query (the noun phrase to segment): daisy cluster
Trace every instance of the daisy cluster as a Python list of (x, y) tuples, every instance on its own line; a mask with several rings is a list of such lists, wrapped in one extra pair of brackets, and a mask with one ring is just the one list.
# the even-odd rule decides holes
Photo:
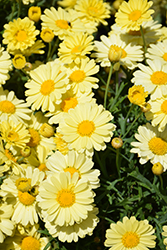
[[(108, 108), (109, 104), (108, 91), (113, 72), (130, 72), (133, 76), (131, 80), (132, 86), (125, 95), (132, 104), (140, 106), (145, 115), (148, 123), (139, 127), (135, 137), (139, 142), (132, 142), (131, 153), (137, 153), (140, 158), (140, 163), (144, 164), (150, 160), (156, 170), (160, 168), (163, 173), (167, 168), (167, 29), (152, 18), (154, 10), (150, 8), (154, 2), (145, 0), (139, 0), (119, 1), (120, 5), (115, 15), (115, 23), (111, 26), (107, 35), (101, 35), (100, 39), (96, 38), (100, 27), (106, 27), (113, 11), (111, 3), (101, 0), (62, 0), (57, 2), (57, 7), (51, 6), (42, 10), (35, 0), (20, 0), (18, 4), (20, 9), (22, 5), (29, 6), (27, 16), (14, 18), (5, 24), (2, 36), (2, 44), (0, 48), (0, 175), (2, 182), (0, 193), (1, 200), (0, 209), (0, 248), (6, 249), (29, 250), (42, 250), (46, 245), (51, 249), (48, 237), (43, 237), (39, 231), (41, 223), (47, 230), (48, 235), (62, 242), (76, 242), (87, 235), (92, 235), (99, 221), (99, 210), (95, 202), (96, 190), (100, 185), (100, 170), (95, 168), (93, 158), (95, 152), (105, 150), (112, 138), (117, 126), (114, 122), (114, 117)], [(155, 231), (147, 219), (139, 221), (132, 215), (129, 219), (126, 215), (121, 222), (111, 223), (110, 228), (106, 232), (105, 246), (113, 250), (125, 250), (130, 249), (141, 250), (155, 247)], [(105, 82), (102, 76), (100, 80), (98, 75), (101, 70), (109, 73), (105, 86), (104, 103), (99, 103), (95, 96), (99, 88), (99, 80)], [(23, 99), (19, 99), (14, 91), (16, 83), (13, 81), (20, 76), (24, 76), (22, 85), (17, 86), (19, 90), (23, 89)], [(121, 137), (111, 141), (113, 146), (116, 150), (123, 145)], [(163, 236), (167, 237), (167, 226), (164, 226)], [(13, 85), (12, 89), (8, 88), (11, 80)], [(30, 60), (37, 57), (42, 60)]]

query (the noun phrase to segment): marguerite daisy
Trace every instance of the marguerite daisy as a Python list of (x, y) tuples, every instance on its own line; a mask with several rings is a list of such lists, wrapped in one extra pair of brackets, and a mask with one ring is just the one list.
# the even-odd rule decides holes
[(8, 80), (10, 77), (9, 73), (8, 75), (9, 70), (13, 69), (12, 68), (12, 61), (11, 61), (9, 53), (6, 51), (4, 51), (4, 48), (0, 46), (0, 85), (3, 84), (5, 84), (6, 80)]

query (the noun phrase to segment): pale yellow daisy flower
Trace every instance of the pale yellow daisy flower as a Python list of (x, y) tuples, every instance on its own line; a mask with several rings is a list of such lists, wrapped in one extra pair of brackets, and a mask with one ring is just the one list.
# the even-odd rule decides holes
[(3, 43), (6, 44), (7, 44), (7, 50), (18, 50), (18, 49), (22, 51), (33, 45), (35, 43), (36, 37), (39, 33), (39, 32), (34, 25), (34, 22), (32, 21), (27, 17), (26, 17), (23, 19), (19, 18), (9, 22), (9, 23), (4, 25), (5, 30), (3, 34)]
[(70, 143), (71, 148), (75, 149), (79, 152), (84, 152), (85, 150), (88, 155), (93, 155), (93, 149), (98, 151), (103, 150), (107, 147), (105, 143), (110, 141), (116, 126), (110, 122), (113, 118), (113, 117), (109, 111), (105, 110), (103, 106), (95, 104), (86, 103), (84, 104), (78, 104), (74, 109), (70, 109), (68, 113), (64, 115), (64, 120), (61, 121), (59, 125), (60, 132), (64, 135), (63, 137), (66, 142)]
[(63, 135), (61, 133), (57, 132), (55, 134), (54, 141), (56, 145), (56, 150), (60, 151), (63, 155), (66, 155), (68, 153), (69, 149), (68, 143), (63, 139)]
[(31, 3), (34, 3), (36, 1), (34, 0), (22, 0), (23, 4), (27, 5)]
[(167, 124), (167, 96), (163, 96), (160, 98), (156, 98), (158, 99), (148, 101), (151, 107), (150, 111), (146, 112), (145, 115), (147, 120), (151, 120), (151, 123), (154, 127), (158, 125), (158, 131), (162, 132), (165, 128)]
[(139, 63), (138, 66), (139, 70), (136, 70), (133, 74), (134, 76), (131, 81), (136, 85), (142, 85), (144, 88), (148, 93), (149, 94), (151, 94), (151, 99), (154, 100), (157, 98), (161, 98), (162, 95), (167, 95), (167, 64), (164, 64), (161, 60), (157, 59), (151, 60), (148, 59), (147, 62), (148, 66), (146, 66), (143, 64)]
[(147, 52), (149, 53), (146, 53), (146, 57), (152, 60), (156, 59), (160, 59), (161, 60), (163, 64), (167, 64), (167, 40), (163, 40), (165, 41), (159, 42), (156, 44), (150, 44), (148, 49), (147, 47)]
[(69, 172), (62, 172), (58, 173), (55, 173), (51, 175), (48, 175), (47, 179), (42, 182), (39, 188), (39, 195), (37, 196), (38, 204), (41, 208), (45, 223), (47, 221), (57, 226), (63, 226), (74, 225), (74, 223), (80, 223), (88, 217), (88, 212), (93, 210), (94, 193), (93, 193), (85, 179), (79, 179), (78, 173), (74, 173), (72, 177)]
[(25, 91), (25, 95), (29, 97), (26, 98), (27, 103), (29, 106), (31, 105), (32, 110), (38, 110), (41, 108), (43, 112), (48, 111), (54, 111), (55, 109), (54, 103), (59, 104), (61, 101), (62, 94), (66, 92), (70, 87), (68, 84), (69, 81), (67, 76), (65, 72), (61, 72), (61, 65), (55, 62), (48, 62), (45, 66), (45, 64), (41, 65), (34, 70), (30, 71), (30, 75), (31, 79), (25, 84), (25, 87), (29, 89)]
[(57, 2), (59, 6), (60, 5), (62, 7), (66, 9), (72, 9), (75, 5), (77, 0), (62, 0)]
[(52, 30), (55, 36), (57, 36), (62, 40), (67, 36), (74, 34), (77, 32), (85, 32), (84, 26), (80, 19), (79, 18), (78, 12), (73, 10), (72, 11), (67, 11), (59, 7), (57, 11), (54, 7), (51, 7), (49, 11), (49, 9), (45, 9), (44, 13), (45, 14), (41, 16), (42, 24), (42, 29), (48, 28)]
[(28, 105), (23, 101), (25, 100), (19, 100), (15, 95), (13, 91), (3, 90), (3, 88), (0, 88), (0, 116), (1, 122), (4, 121), (9, 120), (10, 122), (12, 119), (15, 124), (19, 123), (17, 122), (22, 122), (24, 123), (29, 120), (30, 120), (30, 115), (32, 111), (28, 108)]
[(154, 248), (156, 244), (155, 240), (156, 236), (153, 235), (155, 231), (151, 225), (149, 224), (148, 220), (146, 220), (138, 221), (133, 215), (129, 218), (125, 216), (122, 221), (122, 222), (118, 221), (116, 224), (111, 222), (110, 229), (107, 229), (106, 234), (106, 239), (104, 243), (105, 247), (110, 247), (109, 250), (113, 250), (120, 249), (124, 250), (126, 249), (137, 250), (141, 250), (146, 249), (144, 250), (149, 250), (149, 248)]
[(163, 132), (159, 132), (157, 127), (153, 127), (150, 123), (145, 124), (147, 125), (139, 126), (138, 131), (139, 132), (135, 134), (135, 138), (139, 141), (137, 142), (132, 142), (131, 144), (133, 147), (130, 152), (133, 153), (137, 153), (140, 158), (139, 162), (144, 165), (147, 161), (151, 160), (149, 161), (153, 164), (160, 162), (164, 168), (165, 172), (167, 168), (167, 128), (165, 128)]
[(144, 87), (142, 85), (134, 86), (136, 85), (132, 86), (133, 87), (129, 88), (128, 93), (128, 98), (130, 102), (136, 105), (144, 105), (146, 100), (144, 99), (148, 96), (147, 92), (144, 91)]
[(19, 122), (17, 125), (11, 120), (12, 121), (3, 121), (0, 125), (1, 138), (5, 143), (5, 148), (8, 149), (12, 146), (16, 146), (17, 147), (22, 148), (26, 146), (26, 143), (28, 143), (30, 139), (30, 135), (29, 132), (24, 123)]
[(31, 168), (33, 167), (28, 166), (21, 174), (20, 176), (13, 176), (6, 178), (1, 186), (2, 191), (8, 196), (8, 195), (12, 195), (13, 197), (12, 201), (14, 205), (13, 204), (14, 211), (11, 219), (18, 224), (19, 223), (23, 225), (23, 226), (27, 226), (29, 224), (33, 225), (39, 221), (38, 214), (36, 197), (38, 193), (38, 189), (45, 176), (44, 172), (40, 171), (36, 167), (36, 169)]
[(4, 203), (5, 204), (0, 204), (0, 242), (1, 244), (4, 240), (6, 236), (11, 236), (13, 233), (15, 226), (15, 224), (12, 220), (11, 222), (11, 217), (13, 213), (13, 207), (10, 203), (10, 205), (8, 205)]
[(63, 171), (64, 172), (69, 172), (71, 175), (71, 179), (73, 175), (76, 171), (79, 175), (79, 179), (85, 178), (92, 189), (96, 188), (100, 186), (98, 176), (100, 175), (100, 171), (97, 169), (92, 169), (94, 164), (92, 160), (88, 158), (87, 158), (85, 154), (79, 154), (75, 151), (74, 150), (70, 151), (65, 155), (58, 151), (52, 154), (48, 159), (46, 165), (48, 169), (52, 172), (54, 172), (58, 173)]
[(83, 33), (75, 33), (77, 34), (66, 37), (62, 43), (60, 43), (58, 51), (58, 55), (60, 60), (64, 63), (71, 64), (73, 61), (75, 64), (79, 64), (80, 63), (82, 58), (86, 58), (86, 54), (90, 54), (94, 47), (93, 42), (94, 37), (91, 35), (90, 35)]
[(53, 112), (49, 112), (45, 114), (46, 117), (50, 117), (48, 123), (51, 124), (58, 124), (61, 120), (63, 118), (64, 114), (68, 113), (68, 112), (72, 107), (72, 109), (76, 107), (79, 103), (85, 103), (95, 102), (95, 100), (93, 97), (92, 99), (93, 93), (83, 93), (85, 94), (79, 93), (75, 93), (72, 88), (66, 92), (66, 93), (62, 95), (62, 102), (59, 104), (55, 105), (55, 111)]
[[(41, 234), (36, 230), (39, 230), (39, 224), (35, 224), (32, 226), (29, 225), (25, 227), (19, 224), (17, 227), (17, 228), (12, 236), (13, 237), (7, 237), (4, 242), (4, 243), (6, 246), (7, 247), (3, 249), (20, 250), (29, 250), (27, 249), (36, 250), (43, 250), (49, 241), (49, 238), (45, 237), (41, 237)], [(47, 248), (49, 250), (50, 248), (51, 247)]]
[(0, 85), (3, 84), (5, 84), (6, 80), (7, 80), (11, 77), (10, 76), (8, 73), (11, 69), (12, 71), (12, 61), (11, 61), (9, 53), (6, 51), (4, 51), (4, 48), (0, 46)]
[[(122, 40), (120, 35), (112, 34), (111, 33), (110, 37), (107, 37), (103, 35), (99, 38), (101, 38), (101, 42), (97, 41), (95, 41), (95, 51), (97, 51), (91, 55), (96, 58), (96, 62), (100, 62), (101, 66), (104, 67), (110, 67), (113, 53), (121, 53), (119, 62), (115, 63), (114, 67), (116, 71), (117, 70), (119, 69), (119, 64), (124, 65), (130, 69), (135, 69), (133, 68), (137, 67), (137, 62), (143, 60), (143, 54), (142, 47), (134, 44), (132, 43), (127, 43), (126, 41)], [(110, 56), (110, 61), (109, 59)]]
[(45, 226), (48, 230), (52, 237), (58, 237), (59, 240), (63, 242), (66, 242), (71, 243), (72, 241), (76, 242), (80, 239), (78, 238), (83, 238), (87, 235), (91, 236), (93, 233), (94, 228), (96, 227), (98, 222), (99, 222), (99, 218), (96, 216), (98, 212), (98, 208), (97, 210), (96, 206), (93, 210), (88, 212), (88, 217), (80, 223), (74, 223), (74, 225), (62, 226), (58, 226), (53, 224), (48, 221), (45, 224)]
[(165, 225), (163, 226), (163, 230), (162, 235), (166, 238), (164, 238), (163, 242), (167, 250), (167, 225)]
[(129, 32), (129, 30), (133, 30), (137, 31), (140, 30), (140, 25), (142, 25), (144, 21), (148, 21), (152, 20), (151, 14), (155, 13), (153, 12), (155, 11), (151, 9), (149, 10), (153, 3), (152, 1), (142, 0), (129, 0), (128, 2), (124, 1), (123, 2), (120, 6), (118, 11), (115, 15), (116, 18), (115, 21), (118, 26), (122, 27), (122, 29), (126, 28)]
[(90, 93), (92, 90), (92, 88), (96, 89), (99, 87), (98, 84), (96, 84), (99, 80), (98, 78), (91, 76), (99, 72), (99, 66), (97, 65), (96, 64), (94, 60), (90, 60), (87, 58), (84, 59), (81, 59), (80, 65), (79, 66), (75, 66), (70, 70), (69, 71), (69, 75), (70, 83), (74, 92), (78, 92), (85, 93), (85, 92)]
[(110, 5), (102, 0), (79, 0), (81, 1), (77, 1), (75, 7), (74, 5), (75, 10), (77, 10), (81, 18), (85, 18), (90, 21), (92, 21), (97, 25), (99, 25), (101, 23), (104, 25), (108, 25), (107, 21), (105, 21), (106, 18), (110, 18)]

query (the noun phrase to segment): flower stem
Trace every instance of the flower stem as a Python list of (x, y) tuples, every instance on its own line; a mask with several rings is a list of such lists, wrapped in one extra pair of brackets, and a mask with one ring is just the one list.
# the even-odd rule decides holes
[(113, 69), (113, 65), (111, 64), (108, 77), (105, 91), (104, 102), (104, 108), (106, 109), (107, 98), (109, 85), (111, 78)]
[(147, 52), (147, 48), (144, 36), (144, 34), (143, 29), (141, 24), (140, 26), (140, 30), (143, 42), (144, 48), (144, 60), (146, 64), (146, 59), (145, 55)]
[(51, 41), (48, 46), (49, 46), (47, 56), (46, 62), (48, 62), (49, 57), (50, 59), (51, 49), (52, 48)]
[(17, 17), (19, 17), (21, 12), (21, 8), (22, 4), (21, 0), (19, 0), (18, 6), (19, 4), (18, 8), (18, 12)]
[(116, 165), (118, 176), (120, 179), (121, 177), (120, 171), (119, 160), (120, 156), (119, 153), (119, 149), (116, 149)]

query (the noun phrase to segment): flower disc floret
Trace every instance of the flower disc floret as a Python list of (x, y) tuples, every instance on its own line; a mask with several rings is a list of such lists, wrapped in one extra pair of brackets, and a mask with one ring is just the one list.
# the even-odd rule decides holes
[(31, 236), (27, 236), (29, 237), (26, 237), (22, 240), (21, 247), (22, 250), (31, 250), (29, 249), (34, 250), (40, 250), (40, 244), (39, 240), (38, 240)]

